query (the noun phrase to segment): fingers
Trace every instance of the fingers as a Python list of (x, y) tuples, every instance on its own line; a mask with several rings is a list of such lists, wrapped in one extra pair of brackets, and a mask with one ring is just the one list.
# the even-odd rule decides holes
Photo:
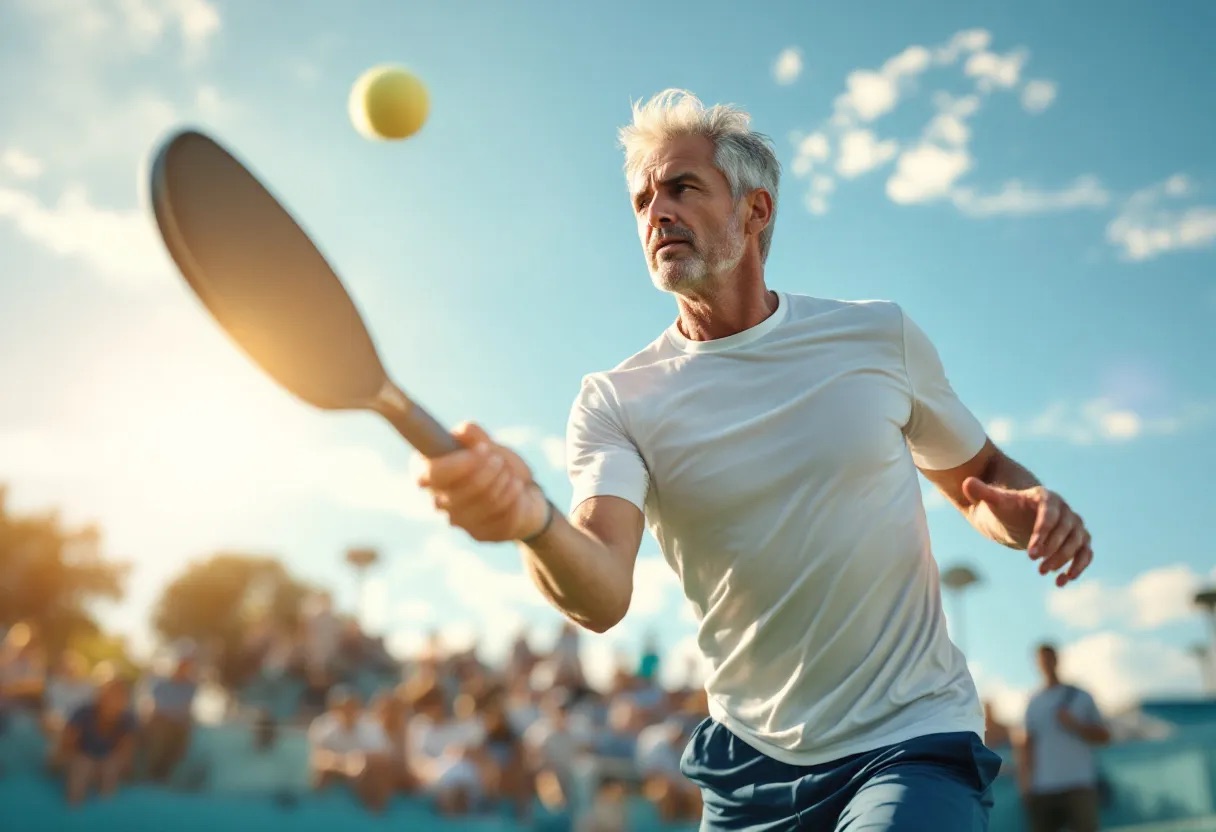
[(1047, 574), (1060, 569), (1069, 563), (1086, 543), (1086, 531), (1074, 514), (1069, 523), (1061, 523), (1048, 539), (1052, 541), (1058, 537), (1062, 538), (1055, 548), (1046, 548), (1044, 557), (1039, 569), (1040, 574)]
[(1092, 562), (1093, 558), (1093, 553), (1088, 542), (1081, 550), (1073, 560), (1071, 568), (1064, 575), (1058, 576), (1056, 580), (1057, 586), (1063, 587), (1065, 584), (1078, 578)]
[(1062, 501), (1049, 494), (1040, 503), (1035, 522), (1028, 545), (1028, 554), (1032, 559), (1036, 559), (1046, 554), (1044, 547), (1045, 537), (1054, 531), (1060, 520)]

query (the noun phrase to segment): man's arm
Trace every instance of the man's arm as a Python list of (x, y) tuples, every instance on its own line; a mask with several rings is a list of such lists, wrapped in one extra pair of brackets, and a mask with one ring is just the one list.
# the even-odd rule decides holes
[(980, 533), (1000, 544), (1013, 548), (1024, 549), (1027, 541), (1019, 539), (1018, 530), (1007, 528), (984, 503), (975, 503), (964, 493), (963, 482), (973, 477), (988, 485), (1015, 490), (1029, 489), (1042, 486), (1039, 480), (1027, 469), (1002, 452), (991, 440), (987, 440), (982, 448), (972, 459), (960, 466), (945, 470), (920, 470), (956, 508), (957, 508)]
[(493, 442), (480, 426), (463, 424), (452, 432), (467, 448), (426, 461), (419, 485), (434, 492), (436, 507), (448, 513), (450, 524), (464, 529), (477, 542), (519, 542), (529, 574), (550, 603), (576, 623), (595, 632), (603, 633), (621, 621), (630, 606), (634, 566), (644, 527), (642, 511), (625, 499), (605, 496), (589, 498), (580, 505), (570, 521), (548, 503), (521, 456)]
[(958, 467), (942, 470), (921, 469), (922, 473), (950, 500), (979, 532), (994, 541), (1011, 548), (1027, 550), (1032, 559), (1040, 560), (1040, 574), (1046, 574), (1071, 564), (1070, 568), (1058, 577), (1056, 583), (1061, 586), (1079, 577), (1092, 560), (1091, 537), (1082, 520), (1058, 494), (1043, 487), (1031, 472), (1008, 456), (989, 440), (972, 459)]
[(549, 529), (533, 542), (520, 544), (525, 566), (537, 587), (550, 603), (584, 628), (601, 633), (616, 625), (625, 615), (631, 603), (634, 568), (644, 528), (643, 514), (635, 505), (621, 498), (603, 496), (590, 498), (579, 505), (569, 520), (555, 516)]

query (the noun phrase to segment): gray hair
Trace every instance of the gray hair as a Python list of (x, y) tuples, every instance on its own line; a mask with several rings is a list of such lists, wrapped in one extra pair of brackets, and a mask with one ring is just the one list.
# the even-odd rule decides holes
[(648, 102), (632, 104), (633, 123), (619, 130), (620, 143), (625, 152), (625, 176), (631, 183), (650, 153), (662, 143), (678, 136), (701, 135), (711, 140), (715, 148), (714, 163), (728, 181), (733, 198), (737, 201), (757, 187), (770, 193), (773, 203), (773, 215), (759, 237), (761, 260), (766, 260), (771, 244), (777, 207), (780, 167), (770, 138), (749, 128), (751, 118), (748, 113), (732, 105), (715, 105), (708, 108), (692, 93), (679, 89), (667, 89), (652, 97)]

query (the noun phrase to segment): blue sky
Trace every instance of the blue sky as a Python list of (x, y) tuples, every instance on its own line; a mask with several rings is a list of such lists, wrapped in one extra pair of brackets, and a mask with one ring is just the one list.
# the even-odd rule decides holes
[[(1205, 635), (1187, 600), (1197, 585), (1216, 578), (1208, 528), (1216, 450), (1216, 282), (1216, 100), (1200, 81), (1216, 71), (1208, 46), (1216, 15), (1211, 4), (1024, 3), (1001, 10), (954, 2), (914, 11), (900, 3), (769, 3), (758, 17), (721, 1), (667, 13), (650, 4), (362, 2), (339, 12), (332, 4), (166, 0), (16, 0), (6, 4), (0, 146), (0, 470), (17, 508), (60, 507), (68, 521), (101, 523), (108, 551), (135, 563), (129, 602), (105, 618), (139, 640), (156, 591), (191, 559), (221, 547), (278, 553), (300, 574), (331, 586), (347, 608), (355, 588), (340, 559), (348, 545), (378, 545), (386, 555), (363, 612), (405, 650), (432, 624), (459, 640), (481, 633), (491, 654), (525, 624), (547, 645), (556, 619), (525, 580), (512, 547), (477, 546), (445, 527), (413, 484), (411, 451), (372, 416), (316, 413), (272, 386), (224, 341), (171, 271), (141, 204), (138, 175), (155, 140), (180, 123), (208, 128), (250, 162), (312, 230), (357, 297), (393, 375), (444, 422), (475, 418), (520, 448), (555, 496), (567, 497), (559, 440), (581, 376), (624, 359), (672, 321), (674, 304), (651, 287), (628, 208), (616, 135), (633, 101), (673, 86), (745, 107), (774, 142), (785, 169), (768, 277), (771, 287), (829, 297), (897, 299), (935, 340), (955, 386), (1006, 449), (1074, 503), (1092, 528), (1097, 559), (1086, 580), (1059, 592), (1024, 559), (980, 538), (949, 508), (927, 497), (938, 561), (972, 563), (985, 579), (968, 597), (966, 647), (983, 689), (1011, 711), (1034, 680), (1028, 654), (1039, 638), (1060, 640), (1068, 668), (1114, 705), (1147, 691), (1195, 692), (1200, 676), (1187, 648)], [(433, 115), (409, 142), (378, 144), (361, 139), (346, 118), (346, 93), (363, 69), (385, 61), (408, 65), (429, 84)], [(656, 628), (678, 677), (693, 629), (674, 578), (646, 539), (634, 609), (619, 630), (586, 641), (597, 669)]]

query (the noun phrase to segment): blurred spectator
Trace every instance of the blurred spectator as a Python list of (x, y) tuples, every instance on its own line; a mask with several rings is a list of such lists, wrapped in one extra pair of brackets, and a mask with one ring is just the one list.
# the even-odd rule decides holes
[(47, 680), (43, 726), (52, 754), (51, 765), (56, 768), (64, 762), (59, 755), (63, 730), (74, 713), (91, 701), (95, 695), (95, 683), (89, 676), (88, 660), (77, 651), (65, 651)]
[(995, 714), (992, 701), (984, 701), (983, 706), (985, 721), (985, 744), (994, 751), (1011, 746), (1011, 733), (1009, 727), (1002, 722)]
[(537, 790), (546, 806), (552, 810), (571, 804), (575, 791), (575, 761), (580, 744), (570, 730), (567, 710), (570, 700), (570, 694), (563, 688), (556, 688), (545, 693), (541, 701), (540, 717), (524, 732), (523, 740), (529, 759), (529, 765), (537, 777)]
[(340, 624), (333, 610), (331, 596), (327, 593), (317, 593), (305, 599), (302, 605), (300, 620), (304, 658), (309, 673), (319, 672), (327, 675), (331, 672), (340, 637)]
[(384, 691), (379, 694), (372, 703), (371, 709), (385, 736), (387, 744), (385, 756), (389, 770), (390, 790), (394, 792), (407, 793), (415, 791), (417, 785), (407, 760), (409, 710), (404, 699), (405, 691)]
[(139, 698), (139, 709), (142, 723), (141, 742), (145, 775), (154, 782), (167, 782), (188, 750), (193, 722), (193, 706), (198, 687), (195, 659), (192, 649), (186, 648), (174, 652), (172, 672), (166, 675), (158, 674), (148, 680)]
[(525, 820), (529, 815), (534, 794), (533, 781), (521, 736), (511, 724), (506, 708), (506, 696), (503, 688), (495, 687), (489, 690), (479, 703), (479, 716), (483, 738), (484, 760), (483, 779), (485, 783), (487, 797), (492, 800), (504, 800), (514, 808), (516, 819)]
[(587, 684), (581, 660), (580, 649), (580, 633), (578, 627), (571, 622), (564, 620), (549, 660), (552, 665), (552, 677), (549, 685), (556, 687), (564, 687), (574, 690), (585, 688)]
[(504, 673), (508, 685), (513, 686), (521, 679), (526, 679), (530, 677), (537, 662), (537, 657), (532, 650), (528, 640), (526, 630), (521, 630), (517, 635), (511, 647)]
[(377, 719), (371, 714), (362, 713), (358, 697), (351, 689), (336, 685), (331, 691), (328, 700), (329, 710), (315, 719), (308, 731), (314, 789), (320, 790), (336, 783), (348, 785), (366, 807), (374, 811), (383, 810), (390, 796), (392, 779), (388, 762), (391, 750), (389, 741)]
[(628, 792), (626, 784), (618, 778), (609, 777), (601, 780), (596, 788), (589, 808), (579, 818), (575, 826), (576, 832), (624, 832), (627, 828), (627, 808), (626, 803)]
[(643, 793), (656, 807), (663, 823), (692, 822), (701, 817), (701, 791), (683, 775), (680, 769), (680, 760), (691, 733), (685, 721), (674, 716), (647, 727), (639, 733), (636, 744), (636, 766), (643, 785)]
[(0, 710), (19, 711), (36, 716), (42, 714), (46, 669), (45, 655), (34, 628), (26, 622), (18, 622), (10, 628), (0, 648)]
[(483, 798), (483, 786), (476, 751), (484, 737), (475, 722), (462, 718), (464, 701), (457, 699), (462, 706), (460, 717), (454, 718), (447, 705), (443, 690), (434, 679), (422, 678), (411, 691), (410, 706), (413, 716), (409, 722), (407, 755), (411, 769), (422, 790), (434, 800), (437, 810), (444, 814), (455, 815), (470, 812)]
[(1052, 644), (1039, 646), (1037, 658), (1044, 685), (1031, 698), (1026, 710), (1024, 739), (1019, 750), (1019, 779), (1031, 832), (1097, 832), (1099, 819), (1098, 771), (1094, 748), (1109, 741), (1110, 735), (1091, 695), (1078, 687), (1061, 682), (1057, 673), (1058, 655)]
[(636, 677), (640, 680), (657, 683), (660, 666), (660, 656), (655, 635), (652, 631), (646, 636), (639, 659)]
[(126, 683), (103, 668), (99, 673), (99, 682), (93, 700), (78, 708), (69, 720), (62, 737), (62, 755), (67, 771), (67, 797), (70, 804), (79, 805), (94, 788), (102, 795), (110, 795), (116, 790), (120, 781), (129, 773), (137, 730), (136, 719), (130, 708), (130, 693)]

